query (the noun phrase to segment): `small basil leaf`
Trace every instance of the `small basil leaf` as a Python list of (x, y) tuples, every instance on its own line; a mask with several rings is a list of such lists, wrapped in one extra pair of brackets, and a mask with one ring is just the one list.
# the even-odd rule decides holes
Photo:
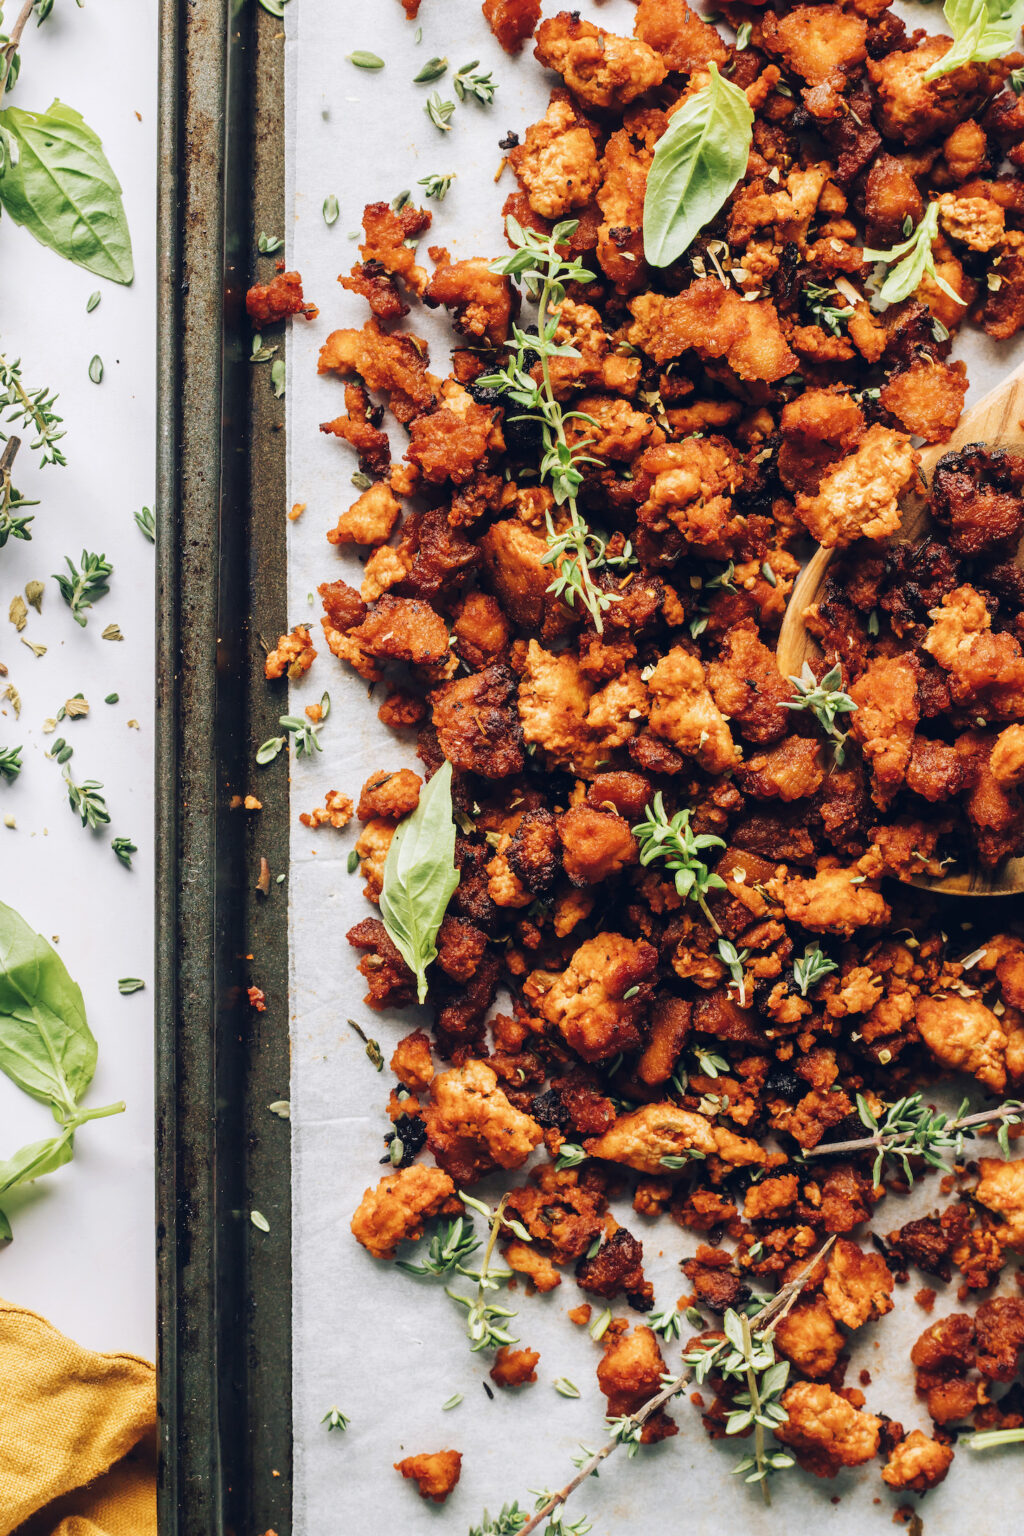
[(73, 1154), (73, 1131), (69, 1128), (57, 1136), (26, 1145), (6, 1161), (0, 1161), (0, 1196), (7, 1194), (10, 1190), (21, 1184), (50, 1173), (71, 1161)]
[(388, 934), (418, 979), (418, 1000), (422, 1003), (427, 996), (426, 968), (436, 957), (436, 937), (451, 896), (459, 883), (459, 874), (454, 865), (456, 832), (453, 817), (451, 789), (452, 765), (446, 761), (424, 788), (416, 810), (400, 824), (391, 843), (386, 862), (379, 908)]
[(88, 1026), (81, 990), (71, 978), (57, 952), (12, 909), (0, 903), (0, 1069), (28, 1094), (66, 1110), (73, 1109), (93, 1078), (98, 1046)]
[(650, 266), (666, 267), (684, 253), (700, 230), (714, 218), (745, 172), (752, 135), (753, 114), (744, 92), (722, 77), (712, 62), (709, 84), (687, 99), (671, 118), (667, 130), (658, 142), (647, 180), (643, 217), (644, 255)]
[(11, 106), (0, 113), (0, 129), (5, 130), (18, 155), (13, 164), (9, 159), (0, 178), (0, 202), (14, 222), (27, 228), (38, 241), (79, 266), (122, 284), (131, 284), (134, 274), (130, 234), (122, 203), (120, 186), (106, 158), (99, 138), (76, 111), (55, 100), (46, 113), (31, 113)]
[(1024, 0), (960, 0), (946, 0), (942, 11), (953, 35), (953, 46), (927, 70), (922, 78), (927, 82), (948, 74), (958, 67), (973, 62), (983, 62), (999, 58), (1013, 49), (1024, 20)]

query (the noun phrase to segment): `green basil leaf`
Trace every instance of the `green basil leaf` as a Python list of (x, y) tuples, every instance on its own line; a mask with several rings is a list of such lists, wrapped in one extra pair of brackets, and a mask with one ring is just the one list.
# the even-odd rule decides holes
[(134, 275), (131, 240), (118, 182), (104, 154), (100, 139), (76, 111), (55, 100), (46, 113), (31, 113), (11, 106), (0, 113), (0, 129), (5, 130), (18, 154), (15, 163), (7, 163), (0, 180), (0, 203), (16, 223), (27, 228), (39, 242), (81, 267), (122, 284), (131, 284)]
[(69, 1128), (59, 1135), (27, 1145), (19, 1150), (10, 1160), (0, 1162), (0, 1197), (18, 1185), (53, 1172), (58, 1168), (70, 1162), (73, 1156), (73, 1131)]
[(658, 142), (647, 180), (643, 218), (644, 252), (648, 264), (664, 268), (680, 257), (703, 227), (715, 217), (745, 172), (752, 135), (753, 114), (744, 92), (722, 77), (712, 62), (710, 83), (685, 101), (683, 106), (671, 117), (668, 129)]
[(953, 46), (924, 75), (924, 81), (931, 81), (971, 62), (983, 62), (999, 58), (1014, 48), (1024, 21), (1024, 0), (971, 0), (946, 0), (943, 13), (953, 35)]
[(380, 900), (381, 915), (388, 934), (418, 979), (418, 1002), (424, 1002), (427, 994), (426, 968), (436, 957), (436, 937), (451, 896), (459, 883), (459, 874), (454, 865), (456, 829), (454, 824), (451, 790), (452, 768), (446, 761), (423, 789), (416, 810), (399, 825), (388, 851)]
[(14, 910), (0, 903), (0, 1069), (31, 1096), (71, 1112), (92, 1080), (98, 1047), (87, 1022), (82, 993), (53, 948), (43, 937), (35, 933)]

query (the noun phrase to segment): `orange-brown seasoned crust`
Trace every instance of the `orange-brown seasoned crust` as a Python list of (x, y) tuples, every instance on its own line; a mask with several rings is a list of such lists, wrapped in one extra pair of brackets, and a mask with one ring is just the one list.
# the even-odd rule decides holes
[(413, 811), (418, 803), (422, 779), (408, 768), (391, 772), (378, 770), (365, 783), (361, 791), (356, 814), (362, 822), (378, 817), (400, 819)]
[[(421, 1453), (405, 1458), (394, 1465), (404, 1478), (415, 1481), (421, 1497), (439, 1504), (444, 1502), (457, 1484), (460, 1478), (462, 1457), (460, 1452), (453, 1450), (443, 1450), (432, 1453)], [(403, 0), (408, 11), (409, 0)]]
[[(647, 1327), (637, 1325), (631, 1333), (624, 1331), (625, 1325), (613, 1323), (606, 1333), (602, 1358), (597, 1367), (598, 1384), (608, 1403), (607, 1416), (612, 1419), (633, 1413), (660, 1389), (665, 1362), (655, 1334)], [(651, 1444), (678, 1434), (678, 1427), (663, 1408), (646, 1420), (641, 1437), (644, 1444)]]
[(272, 324), (287, 319), (296, 314), (301, 314), (307, 319), (313, 319), (318, 313), (318, 308), (304, 299), (301, 275), (297, 272), (279, 271), (268, 284), (251, 286), (246, 295), (246, 310), (251, 321), (257, 326)]
[(368, 1189), (352, 1219), (351, 1229), (357, 1241), (375, 1257), (381, 1259), (392, 1259), (400, 1242), (414, 1240), (422, 1235), (424, 1222), (442, 1208), (453, 1194), (455, 1186), (451, 1178), (440, 1169), (414, 1164), (409, 1167), (383, 1177), (375, 1189)]
[[(892, 1158), (878, 1171), (862, 1117), (958, 1073), (991, 1103), (1024, 1092), (1024, 937), (1014, 915), (998, 935), (980, 909), (963, 935), (920, 881), (1024, 852), (1024, 580), (1013, 559), (1024, 528), (1024, 457), (974, 443), (947, 453), (926, 483), (918, 475), (919, 445), (951, 440), (969, 382), (948, 333), (978, 325), (998, 342), (1024, 325), (1024, 107), (1006, 80), (1019, 55), (924, 79), (949, 41), (909, 30), (882, 0), (760, 9), (735, 44), (681, 0), (638, 0), (632, 37), (521, 0), (486, 0), (487, 21), (513, 51), (537, 28), (536, 58), (561, 78), (541, 119), (500, 141), (515, 182), (501, 210), (543, 237), (568, 217), (560, 249), (587, 269), (551, 306), (557, 355), (520, 361), (561, 410), (566, 443), (581, 454), (574, 502), (540, 462), (551, 443), (489, 377), (509, 361), (511, 328), (538, 320), (520, 281), (491, 270), (500, 241), (416, 251), (426, 215), (371, 203), (350, 291), (367, 299), (368, 324), (328, 336), (320, 367), (345, 379), (345, 414), (326, 427), (360, 454), (359, 498), (344, 497), (331, 542), (363, 546), (361, 585), (323, 583), (325, 644), (371, 686), (382, 721), (418, 730), (419, 771), (375, 772), (360, 797), (357, 856), (367, 899), (379, 903), (394, 828), (444, 761), (451, 765), (459, 883), (436, 935), (423, 1027), (399, 1042), (387, 1112), (406, 1162), (463, 1187), (507, 1169), (500, 1260), (531, 1295), (574, 1280), (593, 1298), (646, 1310), (654, 1301), (642, 1260), (662, 1247), (659, 1220), (698, 1234), (677, 1305), (720, 1316), (798, 1275), (829, 1236), (838, 1238), (776, 1330), (776, 1349), (792, 1366), (778, 1438), (816, 1476), (881, 1455), (888, 1485), (922, 1494), (946, 1474), (946, 1434), (907, 1433), (843, 1380), (851, 1332), (880, 1329), (912, 1267), (988, 1297), (973, 1315), (936, 1307), (912, 1356), (922, 1400), (939, 1425), (1015, 1422), (1024, 1317), (1009, 1277), (1024, 1245), (1022, 1158), (1001, 1156), (988, 1129), (934, 1213), (903, 1224), (874, 1249), (867, 1224), (903, 1182)], [(668, 270), (644, 260), (644, 205), (655, 149), (679, 106), (707, 82), (712, 63), (746, 94), (754, 114), (748, 166), (723, 208)], [(799, 569), (818, 541), (838, 550), (806, 625), (821, 647), (810, 667), (853, 704), (830, 732), (775, 664), (777, 636)], [(613, 1414), (634, 1411), (660, 1384), (663, 1365), (655, 1334), (607, 1325), (600, 1382)], [(381, 921), (372, 916), (349, 931), (375, 1008), (412, 1006), (416, 981)], [(888, 307), (864, 248), (900, 245), (931, 209), (935, 267), (962, 305), (925, 271), (909, 297)], [(434, 377), (410, 307), (429, 304), (456, 344), (445, 379)], [(535, 1351), (506, 1348), (493, 1367), (496, 1382), (535, 1377)], [(898, 531), (907, 497), (927, 496), (931, 532), (910, 543)], [(719, 1436), (731, 1407), (729, 1383), (713, 1381), (704, 1427)], [(688, 835), (698, 838), (702, 875), (663, 856)], [(587, 526), (591, 587), (574, 561), (572, 516)], [(633, 1204), (635, 1233), (609, 1214), (609, 1197)], [(646, 1437), (675, 1432), (659, 1415)]]
[(513, 1349), (509, 1346), (501, 1346), (496, 1353), (494, 1363), (488, 1374), (498, 1387), (511, 1388), (534, 1383), (537, 1379), (536, 1366), (540, 1358), (540, 1352), (527, 1348)]
[(518, 53), (526, 39), (532, 37), (541, 16), (541, 0), (483, 0), (482, 10), (491, 30), (505, 51), (512, 54)]
[(312, 645), (308, 628), (300, 624), (288, 634), (280, 636), (277, 646), (267, 654), (264, 665), (264, 675), (269, 680), (275, 680), (287, 673), (290, 680), (297, 680), (309, 670), (317, 653)]

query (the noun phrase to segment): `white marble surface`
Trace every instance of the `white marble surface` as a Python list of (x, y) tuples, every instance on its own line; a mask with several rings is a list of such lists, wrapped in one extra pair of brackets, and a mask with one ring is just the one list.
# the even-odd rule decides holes
[[(0, 219), (0, 348), (22, 358), (26, 382), (59, 391), (68, 466), (42, 469), (24, 441), (15, 479), (24, 494), (40, 497), (31, 541), (0, 549), (0, 657), (22, 698), (20, 720), (8, 700), (0, 703), (0, 745), (23, 744), (24, 769), (15, 784), (0, 783), (0, 898), (51, 940), (80, 984), (99, 1047), (99, 1066), (86, 1104), (125, 1099), (127, 1113), (82, 1128), (73, 1164), (5, 1202), (16, 1240), (0, 1249), (0, 1295), (49, 1316), (57, 1326), (92, 1347), (152, 1354), (155, 1349), (152, 1060), (153, 550), (133, 523), (133, 510), (154, 503), (155, 235), (157, 0), (92, 0), (81, 10), (70, 0), (58, 0), (49, 21), (25, 35), (21, 79), (7, 102), (28, 110), (45, 109), (55, 96), (77, 109), (100, 135), (124, 191), (138, 275), (129, 289), (102, 281), (45, 250), (7, 218)], [(103, 835), (89, 833), (73, 816), (42, 725), (68, 697), (82, 691), (91, 703), (90, 716), (58, 727), (73, 746), (76, 778), (102, 780), (113, 823)], [(85, 630), (76, 626), (51, 577), (68, 554), (77, 562), (83, 547), (105, 554), (115, 567), (109, 594), (92, 610)], [(0, 1159), (24, 1143), (53, 1133), (49, 1113), (0, 1077)], [(36, 659), (6, 619), (10, 600), (33, 578), (47, 583), (41, 617), (31, 610), (23, 637), (49, 647)], [(129, 834), (140, 848), (129, 873), (109, 849), (113, 834)], [(125, 975), (144, 978), (147, 990), (124, 998), (116, 986)], [(95, 353), (104, 359), (103, 383), (91, 384), (87, 369)], [(124, 643), (102, 641), (101, 630), (118, 623)], [(102, 303), (87, 315), (86, 300), (98, 287)]]

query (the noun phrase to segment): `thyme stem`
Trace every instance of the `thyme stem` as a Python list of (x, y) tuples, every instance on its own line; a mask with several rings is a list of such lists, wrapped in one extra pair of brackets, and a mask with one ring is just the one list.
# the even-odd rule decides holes
[[(886, 1152), (914, 1141), (918, 1131), (912, 1129), (890, 1133), (880, 1129), (875, 1134), (869, 1137), (841, 1142), (820, 1144), (813, 1149), (813, 1157), (858, 1151)], [(967, 1116), (960, 1116), (946, 1123), (943, 1132), (954, 1134), (963, 1130), (996, 1122), (1014, 1121), (1020, 1113), (1020, 1104), (1010, 1103), (992, 1110), (984, 1111)]]
[[(593, 580), (587, 553), (588, 526), (579, 513), (575, 491), (566, 498), (576, 562), (582, 584), (582, 599), (594, 618), (595, 628), (598, 634), (604, 632), (600, 601)], [(563, 413), (555, 397), (550, 374), (549, 356), (546, 350), (540, 355), (546, 417), (565, 456), (572, 457), (565, 434)], [(552, 295), (555, 283), (550, 267), (543, 285), (539, 308), (542, 327), (549, 317)], [(555, 530), (549, 513), (546, 518), (549, 538), (555, 538)]]
[[(751, 1409), (754, 1415), (755, 1460), (759, 1470), (764, 1466), (765, 1444), (764, 1427), (758, 1417), (761, 1410), (761, 1401), (756, 1373), (748, 1362), (745, 1374)], [(753, 1343), (750, 1319), (744, 1315), (741, 1322), (744, 1345), (744, 1351), (748, 1361), (753, 1349)], [(771, 1507), (771, 1498), (767, 1478), (763, 1476), (759, 1484), (766, 1507)]]
[(35, 0), (25, 0), (22, 9), (17, 18), (7, 41), (2, 50), (2, 67), (0, 67), (0, 99), (2, 99), (15, 55), (28, 22), (34, 8)]
[[(792, 1281), (778, 1291), (753, 1318), (745, 1320), (744, 1338), (750, 1344), (752, 1324), (761, 1324), (757, 1331), (770, 1337), (779, 1323), (792, 1307), (820, 1260), (826, 1256), (837, 1239), (832, 1235)], [(571, 1495), (625, 1439), (621, 1434), (608, 1441), (583, 1464), (577, 1473), (563, 1488), (552, 1494), (519, 1531), (519, 1536), (530, 1536), (547, 1517), (563, 1506)], [(626, 1422), (635, 1427), (640, 1427), (684, 1387), (692, 1377), (692, 1371), (688, 1368), (668, 1382), (659, 1392), (645, 1402)], [(752, 1401), (756, 1388), (752, 1388)]]

